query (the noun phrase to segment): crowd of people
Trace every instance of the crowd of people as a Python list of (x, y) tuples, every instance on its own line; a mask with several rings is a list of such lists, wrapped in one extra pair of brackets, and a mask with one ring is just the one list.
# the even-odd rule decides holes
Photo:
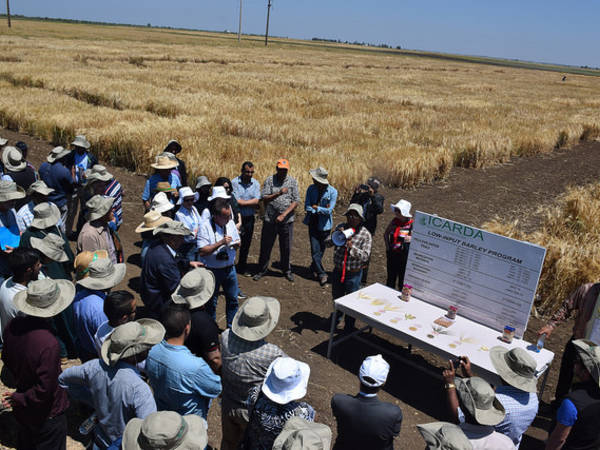
[[(1, 409), (11, 408), (18, 425), (17, 444), (18, 449), (66, 449), (67, 410), (72, 403), (86, 419), (80, 426), (80, 434), (89, 435), (91, 449), (204, 449), (208, 443), (207, 413), (215, 401), (221, 402), (221, 449), (330, 449), (333, 440), (330, 427), (317, 422), (317, 410), (305, 400), (311, 366), (291, 357), (267, 339), (281, 316), (279, 300), (266, 296), (247, 297), (239, 288), (238, 273), (258, 281), (268, 275), (273, 244), (279, 239), (280, 269), (288, 282), (295, 282), (290, 260), (295, 219), (301, 200), (297, 181), (290, 175), (290, 161), (281, 158), (262, 185), (254, 178), (254, 163), (243, 161), (240, 175), (232, 179), (222, 177), (213, 182), (201, 175), (192, 187), (178, 141), (171, 141), (155, 159), (142, 193), (143, 221), (135, 230), (141, 237), (141, 308), (130, 291), (116, 289), (127, 275), (123, 245), (118, 232), (124, 222), (121, 185), (95, 157), (85, 136), (77, 136), (69, 148), (55, 147), (37, 171), (27, 160), (27, 145), (21, 141), (10, 147), (0, 138), (3, 174), (0, 183), (0, 323), (4, 384), (10, 388), (3, 396)], [(497, 347), (490, 349), (491, 361), (504, 384), (495, 388), (474, 374), (467, 354), (449, 365), (443, 373), (450, 421), (418, 426), (428, 448), (467, 449), (516, 449), (538, 411), (536, 362), (523, 350)], [(367, 282), (373, 238), (384, 203), (379, 180), (371, 178), (356, 188), (341, 224), (335, 225), (333, 215), (338, 195), (323, 166), (310, 171), (313, 182), (305, 192), (303, 224), (307, 225), (313, 277), (322, 286), (331, 284), (333, 300), (357, 290)], [(541, 333), (548, 334), (575, 309), (582, 311), (564, 355), (556, 403), (556, 422), (546, 448), (599, 448), (600, 434), (595, 425), (600, 409), (600, 349), (587, 339), (596, 332), (598, 285), (588, 285), (573, 295)], [(334, 394), (330, 405), (338, 427), (333, 449), (391, 449), (402, 424), (402, 411), (398, 406), (379, 400), (378, 393), (388, 378), (390, 366), (380, 355), (365, 358), (358, 373), (358, 394)], [(401, 290), (412, 233), (411, 203), (401, 200), (391, 205), (394, 217), (383, 233), (387, 259), (387, 285)], [(263, 220), (257, 271), (249, 273), (248, 258), (257, 216)], [(225, 296), (226, 329), (222, 331), (215, 320), (219, 293)], [(330, 317), (338, 325), (344, 318), (344, 333), (355, 330), (353, 317)], [(333, 247), (333, 267), (329, 275), (322, 258), (328, 247)], [(64, 360), (78, 358), (82, 363), (61, 370)], [(68, 240), (76, 241), (74, 253)]]

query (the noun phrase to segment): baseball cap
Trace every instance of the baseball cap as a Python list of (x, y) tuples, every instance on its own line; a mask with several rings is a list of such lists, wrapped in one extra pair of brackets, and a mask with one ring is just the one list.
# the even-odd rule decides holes
[(277, 163), (276, 167), (282, 169), (288, 169), (288, 171), (290, 167), (289, 162), (287, 159), (282, 158), (277, 161)]
[[(385, 382), (389, 372), (389, 365), (383, 358), (381, 354), (370, 356), (365, 359), (362, 364), (359, 371), (359, 379), (364, 385), (372, 387), (381, 387)], [(365, 380), (365, 376), (371, 379), (372, 380)]]

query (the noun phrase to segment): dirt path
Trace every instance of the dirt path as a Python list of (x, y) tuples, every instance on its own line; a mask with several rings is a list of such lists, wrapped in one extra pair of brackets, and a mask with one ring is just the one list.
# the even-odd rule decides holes
[[(546, 155), (518, 159), (489, 169), (454, 169), (446, 180), (405, 191), (388, 189), (381, 190), (388, 204), (404, 198), (412, 202), (413, 208), (477, 226), (497, 215), (506, 220), (521, 219), (530, 230), (537, 225), (539, 218), (535, 213), (538, 207), (549, 204), (570, 184), (584, 184), (596, 180), (600, 163), (600, 142), (592, 142), (567, 150), (562, 150)], [(306, 228), (297, 221), (292, 257), (296, 281), (292, 286), (277, 271), (257, 282), (241, 276), (240, 284), (243, 291), (250, 295), (267, 295), (277, 297), (282, 305), (280, 323), (268, 339), (281, 346), (289, 355), (307, 362), (312, 367), (307, 401), (315, 407), (318, 420), (336, 428), (329, 404), (334, 392), (355, 392), (357, 385), (355, 374), (363, 358), (376, 351), (361, 344), (351, 343), (339, 345), (333, 363), (324, 357), (328, 335), (327, 319), (331, 310), (331, 286), (320, 288), (307, 271), (310, 259)], [(405, 413), (401, 435), (396, 441), (396, 448), (409, 449), (423, 446), (414, 424), (445, 419), (444, 394), (438, 379), (391, 359), (392, 371), (382, 399), (399, 404)], [(143, 218), (140, 197), (145, 178), (117, 168), (108, 167), (125, 188), (124, 224), (120, 232), (128, 259), (128, 277), (121, 287), (135, 290), (139, 282), (138, 236), (132, 231)], [(385, 282), (385, 256), (380, 231), (392, 217), (387, 208), (375, 237), (369, 282)], [(53, 146), (28, 136), (0, 129), (0, 136), (8, 138), (12, 144), (17, 140), (24, 140), (30, 147), (29, 158), (37, 167)], [(541, 448), (550, 419), (541, 415), (528, 432), (521, 449)], [(13, 424), (9, 415), (3, 413), (0, 417), (0, 445), (14, 446)], [(219, 406), (215, 402), (209, 416), (210, 444), (218, 446), (220, 440)], [(372, 338), (394, 353), (407, 353), (402, 342), (390, 340), (384, 335), (377, 334)], [(560, 351), (568, 338), (568, 326), (553, 335), (547, 345), (552, 351)], [(411, 358), (427, 366), (440, 367), (440, 361), (425, 352), (414, 351)], [(546, 402), (551, 398), (557, 375), (557, 363), (552, 369), (544, 398)], [(256, 263), (260, 228), (256, 228), (249, 262)], [(532, 317), (526, 337), (530, 338), (541, 322)], [(224, 310), (219, 304), (219, 324), (224, 327)], [(330, 250), (325, 257), (325, 267), (332, 268)], [(69, 448), (80, 448), (76, 442), (70, 440)], [(277, 261), (277, 249), (272, 258)]]

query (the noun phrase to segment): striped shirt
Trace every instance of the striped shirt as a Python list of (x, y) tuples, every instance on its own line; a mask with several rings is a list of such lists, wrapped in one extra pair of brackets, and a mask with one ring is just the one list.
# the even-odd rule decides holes
[(122, 202), (123, 192), (121, 184), (114, 178), (108, 185), (104, 193), (105, 196), (110, 197), (115, 199), (113, 203), (113, 213), (115, 217), (116, 225), (118, 227), (122, 224), (123, 220), (122, 215), (123, 217)]

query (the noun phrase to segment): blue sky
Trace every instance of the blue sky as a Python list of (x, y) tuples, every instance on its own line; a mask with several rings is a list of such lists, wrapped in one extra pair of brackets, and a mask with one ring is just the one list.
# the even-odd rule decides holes
[[(438, 0), (422, 1), (362, 0), (273, 0), (270, 31), (272, 35), (310, 39), (314, 37), (399, 45), (403, 48), (520, 59), (525, 60), (600, 67), (600, 25), (600, 2), (593, 0), (561, 1), (553, 0), (508, 0), (500, 1), (478, 0)], [(100, 1), (80, 0), (11, 0), (11, 13), (32, 16), (52, 17), (191, 28), (238, 31), (239, 0), (194, 1), (190, 0), (108, 0)], [(243, 32), (264, 34), (267, 0), (243, 0), (244, 9)], [(0, 11), (6, 11), (3, 1)]]

